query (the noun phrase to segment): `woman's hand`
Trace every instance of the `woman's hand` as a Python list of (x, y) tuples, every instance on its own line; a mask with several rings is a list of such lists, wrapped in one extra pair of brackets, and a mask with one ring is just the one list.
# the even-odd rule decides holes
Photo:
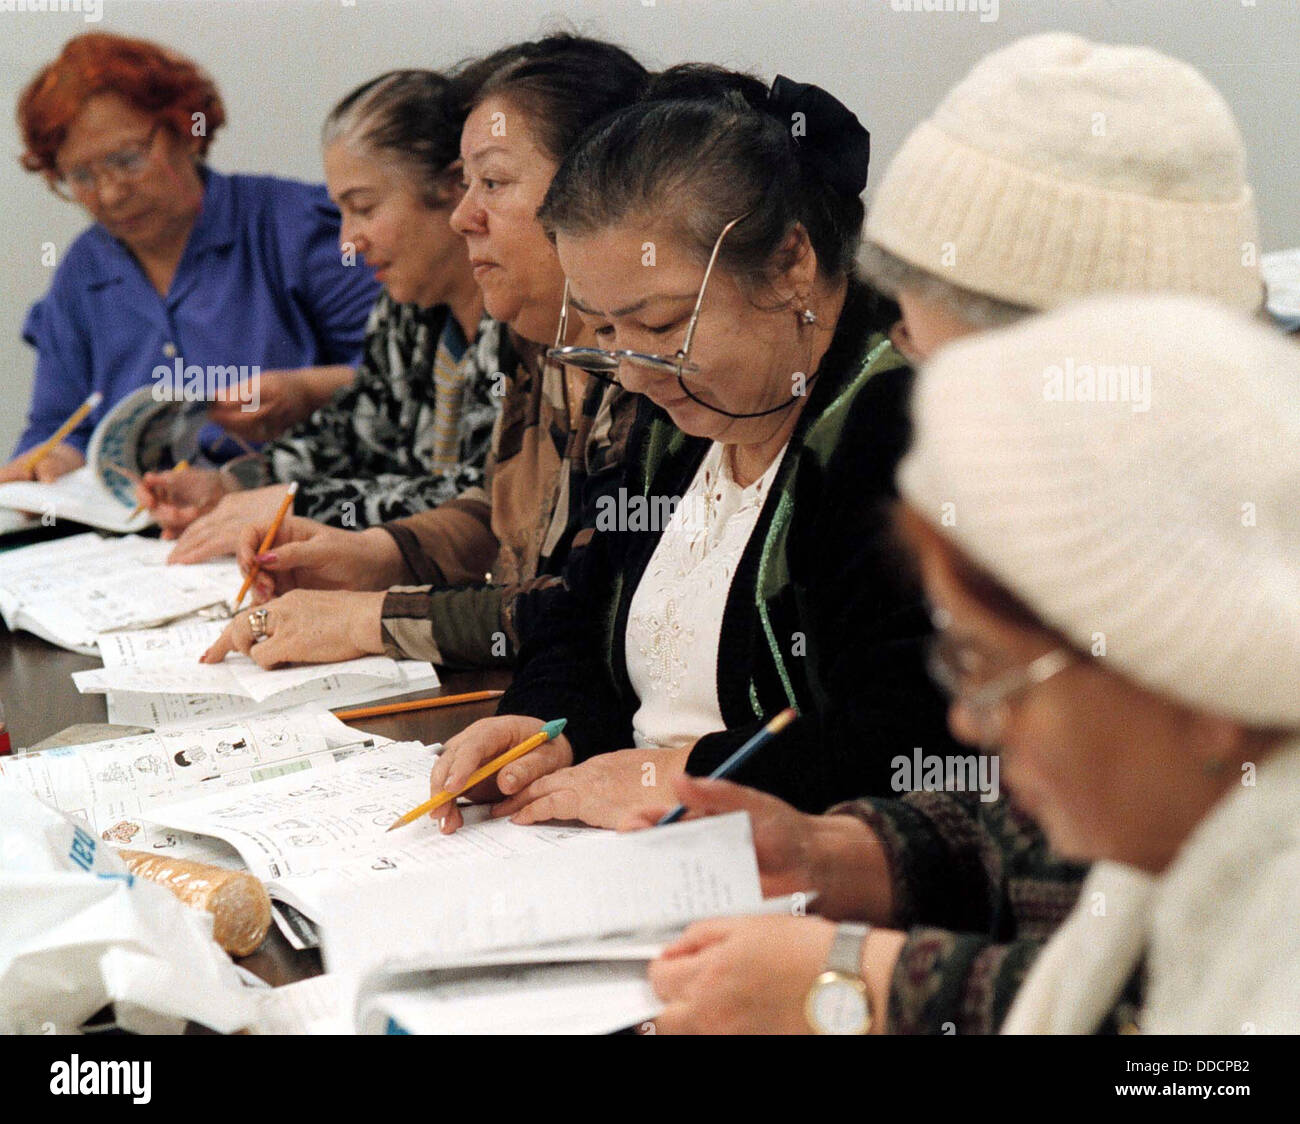
[(670, 780), (683, 773), (691, 746), (676, 749), (626, 749), (600, 754), (571, 767), (559, 769), (541, 777), (494, 806), (492, 817), (509, 816), (515, 824), (527, 825), (552, 820), (575, 820), (597, 827), (611, 828), (625, 823), (630, 817), (647, 808), (661, 809)]
[(340, 591), (300, 591), (291, 592), (266, 604), (265, 640), (255, 641), (248, 609), (240, 611), (217, 640), (201, 658), (200, 663), (220, 663), (231, 650), (249, 655), (260, 667), (269, 668), (288, 663), (325, 663), (384, 653), (381, 624), (384, 593)]
[(0, 483), (19, 481), (34, 481), (48, 483), (85, 465), (84, 455), (71, 444), (61, 443), (52, 448), (33, 471), (29, 466), (33, 450), (28, 450), (0, 468)]
[(821, 918), (775, 915), (715, 919), (691, 925), (649, 968), (650, 983), (667, 1006), (654, 1022), (657, 1033), (734, 1034), (776, 1033), (805, 1035), (811, 1031), (805, 1015), (805, 1001), (811, 986), (824, 969), (834, 935), (834, 924)]
[(283, 499), (286, 485), (277, 484), (249, 490), (230, 492), (221, 497), (215, 507), (189, 524), (184, 530), (168, 559), (170, 563), (193, 564), (236, 552), (244, 526), (251, 524), (269, 527)]
[[(506, 715), (479, 720), (446, 742), (430, 775), (430, 791), (432, 796), (443, 790), (458, 791), (478, 768), (538, 732), (544, 724), (544, 720), (523, 716)], [(573, 763), (572, 748), (567, 738), (562, 734), (534, 749), (464, 794), (474, 803), (491, 802), (518, 792), (543, 776), (568, 767)], [(442, 820), (442, 832), (449, 834), (463, 825), (463, 816), (453, 800), (431, 813), (432, 818)]]
[(174, 539), (198, 518), (215, 507), (226, 493), (227, 485), (220, 473), (213, 469), (186, 467), (180, 471), (146, 472), (137, 487), (137, 501), (152, 514), (162, 531), (162, 539)]
[(338, 388), (351, 382), (356, 373), (351, 367), (329, 367), (263, 371), (256, 376), (255, 388), (239, 386), (218, 394), (209, 410), (211, 420), (228, 431), (250, 442), (265, 441), (278, 436), (306, 419), (317, 409), (326, 403)]
[[(764, 896), (771, 897), (815, 889), (815, 879), (813, 846), (819, 817), (805, 814), (776, 797), (758, 790), (726, 781), (680, 775), (672, 781), (678, 800), (687, 807), (686, 819), (743, 811), (749, 814)], [(674, 806), (670, 803), (637, 809), (618, 824), (623, 831), (653, 827)]]
[(273, 515), (243, 525), (235, 554), (242, 573), (248, 574), (256, 558), (260, 568), (252, 589), (257, 602), (298, 588), (317, 589), (385, 590), (406, 580), (408, 572), (394, 539), (379, 527), (359, 532), (334, 528), (304, 517), (289, 516), (284, 520), (270, 549), (264, 554), (257, 553), (273, 521)]
[[(687, 807), (686, 819), (744, 811), (749, 815), (763, 893), (767, 898), (811, 890), (817, 894), (815, 906), (818, 913), (836, 919), (859, 918), (878, 924), (894, 923), (893, 884), (889, 862), (879, 838), (863, 820), (849, 814), (808, 815), (772, 795), (728, 781), (682, 776), (675, 778), (672, 784), (681, 803)], [(638, 810), (619, 825), (624, 831), (652, 827), (670, 807), (645, 807)]]

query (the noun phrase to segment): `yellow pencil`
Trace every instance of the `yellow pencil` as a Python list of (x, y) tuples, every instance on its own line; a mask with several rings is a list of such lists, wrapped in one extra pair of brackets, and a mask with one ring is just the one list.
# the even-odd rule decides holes
[(103, 395), (99, 392), (93, 392), (54, 433), (51, 437), (27, 454), (25, 465), (26, 470), (34, 473), (35, 469), (55, 447), (85, 419), (88, 414), (100, 404)]
[[(294, 481), (288, 487), (275, 516), (258, 550), (259, 555), (270, 549), (298, 490), (298, 482)], [(240, 605), (259, 572), (260, 567), (255, 558), (252, 566), (241, 587), (232, 607), (232, 611), (238, 611)]]
[[(181, 473), (189, 467), (188, 459), (184, 459), (170, 470), (173, 473)], [(135, 518), (146, 506), (142, 503), (135, 507), (128, 518), (128, 521)], [(118, 465), (110, 464), (109, 467), (113, 468), (127, 476), (132, 477), (138, 482), (140, 478), (129, 473)]]
[(504, 694), (504, 690), (481, 690), (466, 693), (413, 700), (343, 710), (334, 712), (335, 717), (345, 721), (375, 717), (499, 698)]
[(566, 725), (566, 719), (557, 719), (545, 724), (539, 732), (505, 752), (473, 773), (462, 788), (453, 792), (444, 789), (430, 799), (397, 819), (386, 831), (390, 831), (410, 823), (449, 801), (468, 791), (512, 762), (558, 735)]

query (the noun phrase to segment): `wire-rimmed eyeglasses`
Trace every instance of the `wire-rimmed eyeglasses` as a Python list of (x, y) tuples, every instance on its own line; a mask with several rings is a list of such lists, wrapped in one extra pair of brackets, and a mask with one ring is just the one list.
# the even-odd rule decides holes
[(725, 224), (720, 232), (712, 250), (688, 324), (681, 348), (671, 356), (636, 351), (628, 349), (609, 350), (596, 347), (564, 346), (568, 326), (569, 284), (566, 278), (562, 307), (555, 345), (546, 352), (547, 359), (575, 367), (613, 385), (621, 385), (616, 373), (624, 362), (658, 374), (665, 374), (676, 378), (683, 393), (694, 402), (714, 412), (738, 419), (763, 417), (788, 408), (796, 400), (792, 397), (769, 409), (744, 413), (728, 411), (704, 400), (686, 384), (684, 376), (699, 374), (700, 367), (689, 358), (706, 291), (724, 240), (731, 230), (752, 212), (747, 212)]

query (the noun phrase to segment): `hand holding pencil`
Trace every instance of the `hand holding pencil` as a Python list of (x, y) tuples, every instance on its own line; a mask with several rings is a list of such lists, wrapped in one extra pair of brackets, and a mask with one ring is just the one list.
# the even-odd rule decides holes
[(566, 724), (566, 719), (556, 719), (544, 724), (541, 729), (479, 768), (461, 782), (436, 790), (431, 798), (398, 818), (387, 830), (391, 831), (413, 822), (424, 815), (428, 815), (466, 794), (476, 786), (494, 776), (505, 767), (560, 735)]
[[(516, 715), (501, 715), (476, 721), (447, 742), (431, 772), (431, 791), (443, 789), (465, 795), (474, 803), (492, 803), (519, 792), (537, 779), (573, 764), (573, 750), (566, 735), (560, 734), (494, 774), (470, 783), (478, 770), (539, 730), (543, 724), (539, 718)], [(453, 803), (448, 806), (443, 822), (443, 833), (452, 833), (464, 824), (460, 809)]]

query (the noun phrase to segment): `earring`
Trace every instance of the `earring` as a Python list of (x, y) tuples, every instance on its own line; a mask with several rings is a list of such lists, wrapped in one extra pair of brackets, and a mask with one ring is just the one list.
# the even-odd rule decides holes
[(811, 308), (806, 307), (800, 315), (801, 322), (806, 325), (812, 325), (818, 323), (818, 318)]

